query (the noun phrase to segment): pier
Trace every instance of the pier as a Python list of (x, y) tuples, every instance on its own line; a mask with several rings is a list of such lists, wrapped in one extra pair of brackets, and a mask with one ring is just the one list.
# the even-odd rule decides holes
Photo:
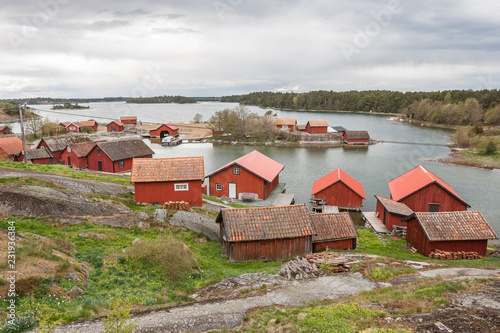
[(382, 233), (389, 234), (390, 232), (385, 226), (379, 218), (377, 217), (375, 212), (362, 212), (363, 217), (366, 223), (367, 224), (377, 233)]

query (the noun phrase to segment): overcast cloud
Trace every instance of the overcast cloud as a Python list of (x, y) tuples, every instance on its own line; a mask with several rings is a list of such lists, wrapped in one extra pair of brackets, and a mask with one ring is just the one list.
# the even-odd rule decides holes
[(263, 91), (357, 90), (382, 89), (405, 91), (424, 91), (454, 89), (500, 89), (500, 2), (496, 0), (481, 1), (337, 0), (207, 0), (162, 1), (158, 0), (129, 1), (125, 0), (2, 0), (0, 15), (0, 98), (33, 97), (85, 97), (174, 95), (197, 96), (218, 96)]

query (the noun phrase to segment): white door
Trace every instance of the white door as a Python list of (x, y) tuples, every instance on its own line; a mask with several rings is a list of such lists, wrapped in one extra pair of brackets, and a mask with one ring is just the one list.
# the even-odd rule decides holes
[(236, 198), (237, 196), (236, 183), (229, 183), (228, 186), (229, 195), (227, 195), (231, 198)]

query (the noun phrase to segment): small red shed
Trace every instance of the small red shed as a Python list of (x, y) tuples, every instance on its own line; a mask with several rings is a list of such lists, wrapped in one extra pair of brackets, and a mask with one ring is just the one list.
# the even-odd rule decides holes
[(0, 135), (3, 135), (10, 134), (10, 128), (7, 126), (1, 125), (0, 128)]
[(328, 127), (328, 122), (325, 120), (310, 120), (306, 125), (306, 129), (305, 131), (311, 134), (323, 133), (327, 133)]
[[(43, 148), (41, 149), (27, 150), (26, 153), (26, 163), (39, 164), (52, 164), (54, 163), (52, 154), (47, 150)], [(16, 156), (16, 161), (19, 162), (24, 162), (24, 151), (22, 151), (17, 155)]]
[(65, 165), (68, 165), (74, 168), (79, 169), (84, 168), (88, 166), (88, 161), (87, 157), (91, 150), (96, 146), (96, 142), (86, 142), (71, 144), (68, 145), (62, 154), (61, 159)]
[(359, 235), (348, 212), (340, 212), (342, 213), (322, 214), (313, 214), (311, 215), (315, 233), (312, 237), (313, 248), (313, 252), (321, 252), (330, 249), (356, 249), (356, 242)]
[(120, 116), (120, 121), (124, 124), (137, 124), (137, 116), (122, 116), (121, 118)]
[(297, 120), (294, 118), (277, 118), (275, 121), (277, 129), (286, 131), (293, 132), (296, 130)]
[(232, 198), (240, 198), (240, 193), (251, 193), (256, 194), (259, 199), (265, 200), (270, 194), (279, 182), (279, 173), (283, 170), (284, 166), (259, 152), (255, 150), (227, 164), (206, 176), (209, 180), (209, 195), (218, 197), (225, 196)]
[(243, 208), (237, 209), (221, 209), (215, 221), (220, 224), (220, 240), (224, 254), (233, 262), (271, 261), (292, 259), (298, 256), (302, 257), (311, 253), (313, 228), (311, 216), (305, 204), (300, 205), (269, 207)]
[(343, 133), (343, 137), (344, 143), (354, 145), (368, 145), (369, 143), (370, 137), (367, 131), (344, 131)]
[(3, 161), (11, 161), (15, 159), (15, 155), (21, 153), (23, 150), (23, 145), (22, 140), (15, 136), (11, 137), (0, 138), (0, 160)]
[(361, 210), (363, 199), (366, 199), (362, 184), (356, 180), (339, 168), (338, 168), (314, 182), (311, 194), (313, 198), (323, 200), (325, 205), (337, 206), (341, 209), (354, 210)]
[(179, 128), (171, 123), (166, 123), (168, 124), (163, 124), (157, 128), (153, 130), (150, 130), (150, 137), (153, 138), (162, 138), (165, 136), (178, 136), (179, 134)]
[(389, 231), (392, 231), (394, 225), (401, 226), (406, 226), (408, 225), (400, 220), (414, 213), (410, 208), (403, 203), (390, 199), (375, 195), (376, 200), (377, 198), (376, 213), (378, 217), (384, 224)]
[(389, 182), (390, 195), (393, 200), (404, 203), (413, 211), (417, 212), (456, 211), (465, 211), (469, 206), (457, 193), (452, 187), (424, 167), (420, 165), (413, 169), (394, 179)]
[(487, 243), (489, 239), (498, 239), (498, 237), (478, 211), (456, 211), (454, 212), (416, 212), (405, 219), (407, 222), (407, 232), (406, 239), (408, 243), (412, 245), (421, 253), (427, 256), (436, 249), (451, 252), (457, 252), (461, 251), (470, 252), (476, 252), (481, 255), (486, 255)]
[(145, 203), (158, 203), (163, 204), (170, 201), (182, 201), (189, 202), (189, 206), (202, 206), (202, 182), (204, 178), (204, 162), (203, 157), (189, 157), (171, 158), (151, 159), (135, 158), (132, 165), (131, 180), (134, 184), (135, 190), (135, 201)]
[(54, 159), (54, 163), (62, 163), (62, 159), (61, 157), (66, 148), (69, 144), (85, 142), (90, 142), (91, 140), (88, 135), (76, 134), (70, 134), (66, 135), (63, 135), (55, 137), (47, 137), (43, 138), (39, 143), (36, 148), (37, 149), (44, 147), (52, 154)]
[(133, 158), (152, 158), (154, 151), (149, 147), (140, 139), (133, 139), (127, 140), (102, 142), (98, 142), (88, 155), (88, 167), (90, 170), (94, 170), (114, 173), (127, 171), (131, 170)]
[(76, 133), (81, 132), (83, 127), (88, 127), (95, 131), (97, 130), (98, 125), (96, 121), (94, 120), (87, 120), (89, 121), (84, 121), (64, 122), (60, 123), (60, 125), (66, 128), (68, 132), (71, 132)]
[(125, 128), (124, 123), (120, 122), (122, 121), (115, 120), (113, 121), (110, 122), (110, 123), (106, 125), (107, 129), (107, 132), (119, 132), (124, 130)]

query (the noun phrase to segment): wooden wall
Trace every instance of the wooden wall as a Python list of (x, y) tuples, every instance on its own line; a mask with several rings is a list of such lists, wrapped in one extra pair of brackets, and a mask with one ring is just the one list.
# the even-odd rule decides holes
[(313, 252), (321, 252), (326, 250), (329, 249), (333, 250), (334, 249), (356, 249), (356, 238), (352, 238), (354, 239), (330, 240), (332, 241), (314, 242), (313, 245)]
[(416, 212), (429, 212), (429, 203), (436, 203), (440, 204), (439, 210), (440, 212), (451, 211), (466, 211), (468, 207), (452, 195), (434, 182), (433, 184), (423, 188), (406, 198), (398, 201), (405, 203), (410, 209)]
[[(392, 214), (386, 210), (382, 204), (377, 199), (376, 211), (378, 214), (378, 218), (382, 221), (389, 231), (392, 231), (394, 225), (401, 226), (407, 226), (406, 222), (400, 222), (403, 217), (395, 214)], [(385, 212), (385, 217), (384, 215)]]
[(169, 132), (167, 133), (171, 136), (174, 136), (178, 134), (178, 130), (173, 130), (167, 126), (165, 125), (163, 125), (158, 128), (159, 129), (151, 130), (150, 132), (150, 136), (153, 137), (160, 137), (162, 134), (162, 132)]
[(311, 134), (323, 133), (327, 133), (327, 127), (311, 127), (309, 123), (307, 123), (306, 128), (306, 132), (307, 132)]
[(65, 165), (68, 165), (68, 157), (70, 157), (71, 165), (74, 168), (79, 168), (79, 169), (87, 167), (88, 163), (86, 157), (78, 157), (72, 152), (68, 152), (66, 148), (63, 153), (61, 157), (62, 161)]
[(343, 183), (339, 181), (313, 195), (316, 198), (326, 198), (326, 205), (340, 206), (340, 208), (353, 209), (361, 209), (362, 205), (363, 198), (356, 193)]
[(44, 147), (49, 151), (52, 153), (54, 162), (55, 164), (62, 163), (62, 155), (65, 150), (56, 151), (52, 151), (48, 146), (44, 140), (42, 140), (37, 147), (37, 149)]
[[(195, 180), (191, 181), (160, 182), (138, 182), (134, 183), (135, 191), (135, 201), (143, 203), (158, 203), (163, 204), (170, 201), (182, 201), (189, 202), (191, 207), (202, 206), (202, 184), (201, 180)], [(189, 190), (187, 191), (175, 191), (175, 185), (180, 183), (187, 183)]]

